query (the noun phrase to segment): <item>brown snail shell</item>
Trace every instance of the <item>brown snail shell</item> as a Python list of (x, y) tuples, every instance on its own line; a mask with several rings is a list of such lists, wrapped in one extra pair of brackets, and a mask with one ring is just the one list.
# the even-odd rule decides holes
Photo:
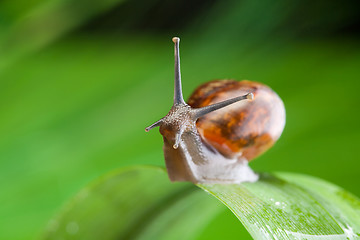
[(227, 80), (215, 80), (203, 84), (196, 89), (189, 98), (188, 103), (191, 107), (196, 108), (203, 107), (251, 92), (254, 94), (254, 100), (250, 101), (243, 101), (236, 103), (203, 116), (197, 120), (196, 125), (201, 137), (218, 150), (223, 155), (229, 158), (240, 157), (249, 161), (257, 157), (271, 147), (280, 136), (285, 125), (285, 110), (283, 102), (275, 92), (267, 86), (261, 83), (244, 80), (243, 81)]

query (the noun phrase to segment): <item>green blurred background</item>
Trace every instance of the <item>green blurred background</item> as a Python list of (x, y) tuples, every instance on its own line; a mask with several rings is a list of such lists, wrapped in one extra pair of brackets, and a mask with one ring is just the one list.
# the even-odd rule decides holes
[[(32, 239), (38, 237), (51, 217), (59, 211), (65, 202), (89, 182), (113, 169), (128, 165), (147, 164), (164, 166), (162, 151), (162, 138), (156, 130), (146, 134), (144, 128), (164, 115), (171, 108), (173, 89), (173, 36), (181, 36), (182, 73), (184, 94), (187, 98), (196, 86), (209, 80), (227, 78), (256, 80), (271, 86), (283, 99), (287, 112), (287, 122), (283, 135), (275, 146), (250, 164), (257, 171), (283, 171), (310, 174), (331, 181), (360, 197), (359, 166), (360, 40), (360, 20), (357, 1), (263, 0), (229, 0), (191, 1), (140, 0), (136, 1), (116, 0), (5, 0), (0, 3), (0, 239)], [(238, 238), (246, 233), (234, 216), (224, 208), (216, 219), (204, 230), (199, 239)]]

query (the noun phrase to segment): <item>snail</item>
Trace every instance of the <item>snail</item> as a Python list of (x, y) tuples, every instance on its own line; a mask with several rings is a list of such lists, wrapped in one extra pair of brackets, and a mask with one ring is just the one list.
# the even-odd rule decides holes
[(174, 101), (172, 107), (167, 115), (145, 129), (146, 132), (156, 127), (160, 127), (160, 132), (163, 137), (164, 143), (163, 148), (166, 166), (171, 181), (190, 181), (194, 183), (238, 183), (246, 181), (255, 181), (259, 178), (248, 166), (248, 162), (260, 155), (272, 146), (280, 136), (285, 125), (285, 110), (283, 102), (275, 92), (264, 84), (245, 80), (241, 81), (229, 80), (216, 80), (208, 82), (198, 87), (192, 94), (186, 104), (183, 98), (181, 80), (179, 46), (180, 39), (175, 36), (172, 40), (175, 45), (175, 72)]

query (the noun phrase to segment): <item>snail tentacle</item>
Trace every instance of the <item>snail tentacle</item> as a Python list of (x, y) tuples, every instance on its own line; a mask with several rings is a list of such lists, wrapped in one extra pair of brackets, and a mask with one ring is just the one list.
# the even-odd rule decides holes
[(180, 58), (179, 47), (180, 38), (176, 37), (172, 38), (172, 42), (173, 41), (175, 45), (174, 45), (175, 67), (175, 72), (174, 91), (174, 105), (179, 104), (185, 104), (185, 102), (183, 98), (181, 82), (180, 62)]
[(225, 107), (242, 100), (251, 99), (251, 101), (254, 97), (253, 93), (248, 93), (248, 94), (241, 96), (233, 98), (217, 103), (207, 106), (201, 108), (197, 108), (193, 109), (195, 119), (197, 119), (207, 114), (217, 110)]
[(145, 128), (145, 131), (148, 132), (152, 129), (159, 126), (163, 123), (163, 119), (161, 119), (151, 125)]
[(175, 135), (175, 142), (173, 146), (174, 149), (177, 149), (179, 146), (181, 139), (181, 137), (184, 131), (184, 128), (180, 128), (180, 129)]

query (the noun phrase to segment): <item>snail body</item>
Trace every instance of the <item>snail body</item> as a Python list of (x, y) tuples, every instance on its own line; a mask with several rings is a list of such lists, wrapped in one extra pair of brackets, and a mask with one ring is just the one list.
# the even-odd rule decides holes
[(179, 38), (172, 38), (175, 45), (175, 77), (174, 104), (167, 115), (144, 130), (148, 131), (153, 128), (159, 126), (164, 142), (164, 155), (169, 177), (171, 181), (190, 181), (196, 183), (239, 183), (245, 181), (256, 181), (258, 176), (248, 167), (247, 163), (270, 148), (280, 136), (285, 124), (285, 111), (283, 103), (276, 93), (264, 84), (249, 81), (217, 80), (206, 83), (198, 87), (190, 97), (187, 104), (183, 99), (181, 85), (179, 46)]

